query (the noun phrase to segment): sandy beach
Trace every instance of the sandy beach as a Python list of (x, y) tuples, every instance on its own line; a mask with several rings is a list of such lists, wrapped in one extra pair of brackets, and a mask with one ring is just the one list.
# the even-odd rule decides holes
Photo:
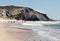
[(33, 37), (32, 36), (32, 32), (33, 34), (32, 30), (23, 28), (24, 29), (20, 28), (9, 28), (7, 24), (8, 23), (2, 22), (0, 22), (0, 41), (34, 41)]

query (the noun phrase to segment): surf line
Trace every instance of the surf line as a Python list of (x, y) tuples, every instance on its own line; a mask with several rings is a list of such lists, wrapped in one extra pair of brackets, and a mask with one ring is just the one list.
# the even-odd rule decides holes
[(48, 33), (43, 32), (42, 34), (39, 30), (38, 33), (39, 35), (47, 37), (56, 41), (60, 41), (60, 39), (59, 38), (48, 35)]

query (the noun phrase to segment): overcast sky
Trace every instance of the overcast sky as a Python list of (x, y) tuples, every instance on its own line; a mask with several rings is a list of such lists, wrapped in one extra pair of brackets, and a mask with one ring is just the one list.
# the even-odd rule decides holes
[(0, 4), (1, 6), (4, 5), (10, 5), (21, 6), (33, 8), (35, 10), (46, 14), (51, 18), (56, 20), (60, 20), (60, 0), (0, 0)]

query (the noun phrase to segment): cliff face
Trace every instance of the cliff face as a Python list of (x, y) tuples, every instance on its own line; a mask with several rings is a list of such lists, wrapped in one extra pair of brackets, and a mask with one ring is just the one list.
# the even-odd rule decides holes
[(36, 11), (30, 8), (26, 7), (13, 6), (0, 6), (0, 17), (2, 18), (13, 19), (20, 20), (33, 21), (51, 21), (51, 20), (47, 15)]

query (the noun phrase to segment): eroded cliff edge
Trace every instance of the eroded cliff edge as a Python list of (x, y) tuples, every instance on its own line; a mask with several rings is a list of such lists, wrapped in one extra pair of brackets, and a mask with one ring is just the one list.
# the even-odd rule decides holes
[(52, 21), (52, 19), (50, 19), (47, 15), (34, 10), (28, 7), (24, 7), (16, 6), (0, 6), (0, 18), (2, 18), (6, 19), (4, 18), (9, 19), (13, 19), (20, 20), (33, 21)]

